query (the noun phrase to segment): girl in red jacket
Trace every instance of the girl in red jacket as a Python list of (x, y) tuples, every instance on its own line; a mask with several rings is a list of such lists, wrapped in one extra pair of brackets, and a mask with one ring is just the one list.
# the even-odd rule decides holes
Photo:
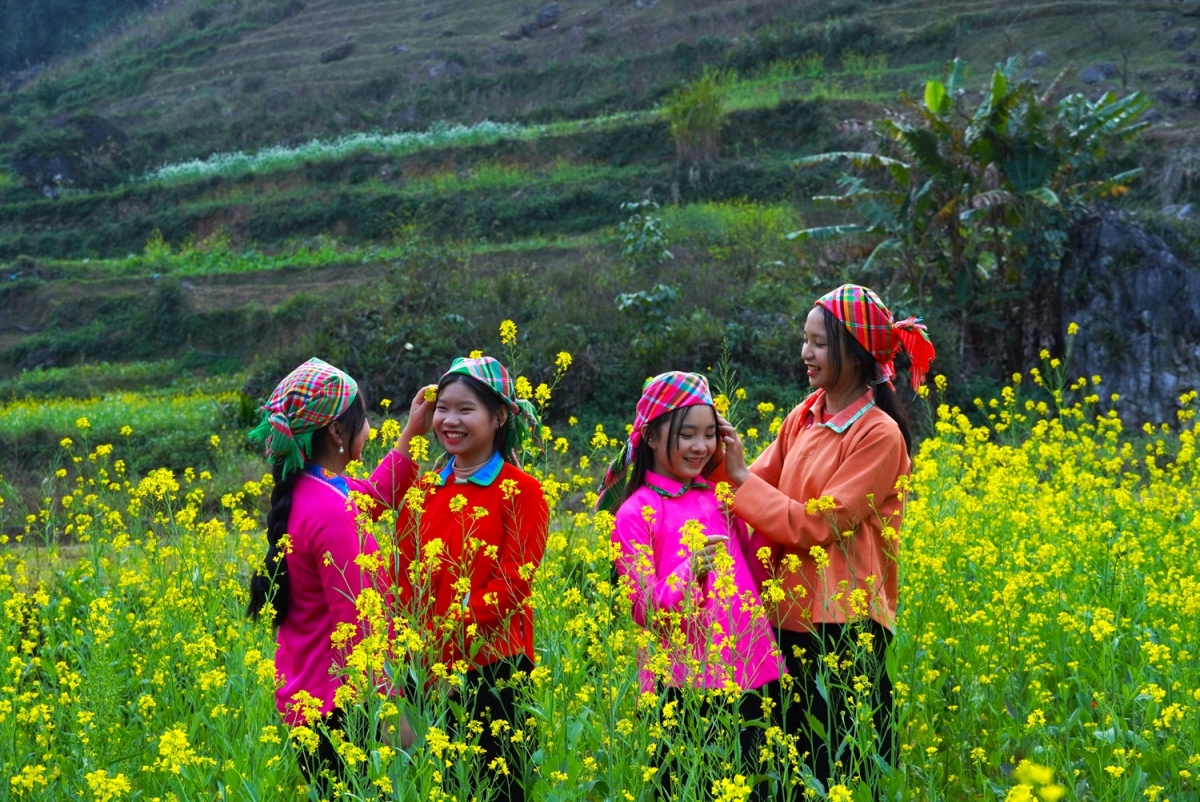
[(425, 479), (423, 498), (410, 497), (397, 519), (398, 598), (414, 627), (420, 625), (426, 634), (431, 674), (452, 680), (461, 675), (463, 688), (451, 687), (483, 725), (478, 742), (485, 752), (480, 759), (499, 791), (498, 800), (525, 800), (519, 777), (523, 774), (525, 755), (511, 735), (523, 726), (516, 718), (514, 692), (507, 682), (515, 672), (529, 672), (535, 667), (533, 610), (528, 604), (533, 575), (544, 555), (549, 512), (539, 482), (521, 470), (517, 461), (523, 442), (541, 427), (531, 403), (516, 398), (512, 380), (503, 366), (491, 357), (456, 359), (438, 384), (432, 423), (449, 459), (437, 474)]

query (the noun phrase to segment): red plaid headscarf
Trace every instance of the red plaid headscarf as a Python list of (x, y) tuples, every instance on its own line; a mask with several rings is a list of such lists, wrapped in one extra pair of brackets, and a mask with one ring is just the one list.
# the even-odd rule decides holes
[(605, 509), (609, 506), (605, 502), (612, 489), (624, 479), (627, 468), (632, 463), (637, 447), (642, 443), (644, 426), (663, 415), (680, 408), (696, 405), (713, 405), (714, 401), (706, 378), (700, 374), (672, 371), (647, 379), (637, 406), (631, 434), (626, 447), (609, 467), (602, 484), (598, 508)]
[(915, 316), (895, 323), (891, 313), (872, 290), (858, 285), (846, 284), (819, 298), (815, 304), (831, 312), (851, 334), (876, 360), (880, 379), (889, 382), (895, 377), (894, 357), (902, 346), (911, 358), (910, 375), (914, 391), (919, 388), (936, 354), (924, 327)]
[(357, 383), (344, 372), (318, 358), (310, 358), (281, 381), (267, 402), (259, 409), (262, 419), (249, 436), (252, 442), (263, 444), (268, 458), (283, 461), (283, 477), (302, 468), (312, 451), (312, 433), (335, 420), (347, 410), (358, 392)]

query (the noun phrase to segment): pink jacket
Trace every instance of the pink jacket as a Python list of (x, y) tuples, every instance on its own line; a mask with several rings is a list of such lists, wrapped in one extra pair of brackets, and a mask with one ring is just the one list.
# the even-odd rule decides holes
[[(648, 471), (645, 483), (618, 510), (612, 540), (620, 546), (617, 571), (632, 581), (632, 616), (639, 625), (659, 631), (663, 648), (668, 650), (669, 633), (655, 619), (658, 612), (682, 613), (688, 651), (670, 655), (671, 685), (722, 688), (729, 677), (743, 689), (754, 689), (780, 677), (783, 669), (776, 642), (759, 600), (758, 587), (768, 573), (755, 554), (760, 547), (771, 545), (764, 539), (750, 535), (745, 524), (730, 513), (716, 497), (712, 485), (698, 480), (688, 487), (666, 477)], [(731, 585), (721, 582), (716, 570), (697, 583), (691, 572), (689, 551), (683, 544), (682, 527), (691, 520), (700, 523), (705, 534), (728, 535), (728, 552), (732, 559)], [(654, 675), (645, 668), (642, 673), (643, 690), (654, 689)], [(689, 663), (703, 665), (704, 676), (689, 676)], [(705, 659), (715, 641), (720, 660)]]
[[(277, 707), (289, 725), (304, 723), (298, 711), (292, 710), (295, 694), (303, 691), (320, 700), (320, 712), (327, 713), (334, 708), (334, 694), (342, 680), (334, 673), (344, 657), (332, 646), (330, 638), (339, 622), (358, 623), (356, 599), (363, 587), (374, 586), (384, 593), (386, 584), (366, 574), (354, 561), (359, 554), (378, 552), (378, 546), (372, 535), (360, 533), (355, 521), (357, 512), (352, 501), (334, 486), (306, 473), (296, 480), (287, 527), (293, 549), (286, 559), (290, 582), (290, 607), (277, 635), (276, 672), (282, 684), (276, 692)], [(385, 506), (393, 507), (417, 478), (418, 465), (393, 449), (367, 480), (346, 479), (349, 491), (369, 494), (379, 503), (373, 513), (377, 516)], [(364, 635), (360, 630), (351, 643), (355, 643)]]

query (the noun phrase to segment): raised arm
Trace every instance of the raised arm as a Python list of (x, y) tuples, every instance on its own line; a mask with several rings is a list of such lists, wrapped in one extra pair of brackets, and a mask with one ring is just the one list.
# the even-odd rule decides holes
[(871, 498), (877, 506), (895, 492), (896, 476), (903, 474), (905, 458), (904, 444), (899, 432), (887, 427), (871, 428), (847, 455), (815, 497), (832, 497), (833, 507), (808, 512), (808, 498), (793, 498), (768, 479), (775, 467), (771, 462), (761, 474), (756, 460), (749, 476), (736, 493), (733, 510), (756, 531), (774, 543), (795, 548), (830, 545), (841, 534), (854, 531), (862, 521), (874, 513)]

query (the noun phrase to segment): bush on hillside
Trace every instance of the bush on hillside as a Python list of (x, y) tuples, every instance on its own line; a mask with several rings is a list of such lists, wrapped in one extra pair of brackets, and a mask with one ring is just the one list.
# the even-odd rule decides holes
[(731, 75), (717, 70), (707, 69), (700, 78), (676, 91), (666, 101), (663, 107), (667, 117), (680, 160), (686, 162), (711, 162), (719, 156), (721, 131), (726, 121), (726, 105), (728, 98)]

